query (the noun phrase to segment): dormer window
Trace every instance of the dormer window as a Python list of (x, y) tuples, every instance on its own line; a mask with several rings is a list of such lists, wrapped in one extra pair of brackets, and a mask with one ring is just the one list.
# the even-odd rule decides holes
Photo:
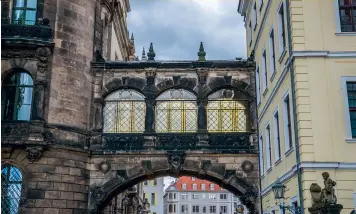
[(187, 185), (186, 184), (182, 184), (182, 189), (186, 189), (187, 187)]

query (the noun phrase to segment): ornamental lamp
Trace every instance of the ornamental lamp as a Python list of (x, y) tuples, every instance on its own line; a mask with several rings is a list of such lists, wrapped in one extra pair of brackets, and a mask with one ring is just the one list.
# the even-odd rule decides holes
[(275, 199), (284, 199), (285, 185), (282, 184), (279, 179), (278, 179), (274, 185), (272, 187), (273, 192), (275, 197)]

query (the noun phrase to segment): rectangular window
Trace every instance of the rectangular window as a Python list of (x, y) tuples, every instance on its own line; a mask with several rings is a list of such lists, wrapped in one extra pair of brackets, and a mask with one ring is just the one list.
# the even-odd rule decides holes
[(216, 206), (210, 206), (210, 213), (216, 213)]
[(276, 68), (275, 61), (275, 52), (274, 35), (274, 31), (273, 28), (270, 34), (269, 40), (270, 52), (270, 70), (271, 74), (274, 74)]
[(284, 9), (284, 4), (282, 2), (278, 11), (278, 31), (279, 47), (279, 53), (281, 56), (286, 46), (285, 29)]
[(195, 205), (192, 206), (193, 213), (199, 213), (199, 206)]
[(347, 89), (348, 105), (350, 117), (350, 121), (351, 133), (352, 138), (356, 138), (356, 82), (348, 82), (346, 83)]
[(220, 199), (225, 199), (223, 200), (227, 199), (227, 194), (220, 194)]
[(147, 197), (146, 193), (143, 193), (143, 198), (145, 199)]
[(256, 30), (257, 24), (257, 10), (256, 1), (254, 5), (253, 11), (254, 21), (253, 19), (254, 23), (254, 30)]
[(281, 157), (280, 139), (279, 120), (279, 114), (278, 110), (277, 110), (274, 115), (274, 121), (273, 119), (274, 127), (274, 138), (275, 154), (275, 159), (276, 161), (280, 159)]
[(291, 122), (290, 107), (290, 103), (289, 94), (287, 94), (284, 99), (284, 131), (286, 151), (287, 151), (293, 147), (292, 138), (292, 131)]
[(174, 214), (176, 211), (176, 204), (174, 204), (173, 208), (174, 206)]
[(354, 0), (339, 0), (339, 12), (340, 18), (341, 32), (356, 32), (356, 1)]
[(151, 205), (156, 205), (156, 194), (155, 193), (151, 193)]
[(263, 92), (264, 90), (264, 93), (267, 88), (267, 82), (268, 78), (267, 69), (266, 51), (265, 49), (262, 55), (262, 67), (263, 75), (262, 73), (263, 77)]
[(199, 199), (199, 194), (193, 194), (193, 199)]
[(216, 195), (214, 194), (209, 194), (209, 199), (216, 199)]
[(269, 124), (266, 128), (266, 145), (267, 155), (266, 153), (267, 158), (266, 162), (268, 169), (271, 168), (271, 155), (272, 157), (271, 151), (270, 136), (270, 126)]
[(227, 213), (227, 206), (220, 206), (220, 213)]
[(181, 193), (181, 198), (184, 199), (188, 199), (188, 194), (184, 193), (182, 195)]
[(251, 46), (252, 42), (252, 25), (250, 21), (249, 26), (249, 32), (248, 30), (249, 34), (248, 32), (249, 42), (249, 46)]
[(260, 154), (259, 152), (260, 158), (260, 174), (263, 175), (264, 173), (264, 157), (263, 153), (264, 155), (263, 144), (263, 139), (262, 134), (259, 139), (259, 150)]
[(176, 193), (174, 193), (174, 199), (176, 199)]
[(256, 88), (257, 100), (257, 104), (260, 103), (261, 99), (260, 90), (260, 76), (259, 67), (257, 67), (256, 72)]
[(148, 185), (148, 181), (146, 181), (148, 180), (144, 181), (144, 185), (147, 186)]
[(153, 179), (155, 180), (152, 180), (152, 185), (155, 186), (157, 185), (157, 179)]
[(182, 205), (181, 208), (182, 213), (188, 213), (188, 205)]
[(356, 192), (352, 194), (354, 195), (353, 196), (354, 208), (356, 208)]
[(203, 213), (206, 213), (206, 206), (203, 206)]

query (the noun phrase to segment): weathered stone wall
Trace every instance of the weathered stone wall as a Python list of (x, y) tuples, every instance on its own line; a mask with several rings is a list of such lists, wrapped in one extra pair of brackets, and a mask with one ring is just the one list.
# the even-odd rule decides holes
[(8, 163), (16, 166), (23, 172), (23, 182), (22, 201), (20, 207), (20, 213), (47, 214), (60, 214), (87, 213), (89, 182), (89, 174), (86, 166), (89, 160), (87, 153), (58, 149), (51, 149), (44, 151), (42, 156), (39, 160), (32, 163), (26, 158), (27, 151), (19, 149), (15, 149), (9, 153), (9, 159), (2, 158), (2, 165)]
[[(59, 124), (84, 129), (88, 128), (89, 118), (89, 114), (91, 98), (91, 83), (92, 79), (90, 69), (90, 62), (93, 58), (93, 49), (94, 17), (96, 0), (78, 0), (74, 1), (64, 0), (58, 0), (56, 7), (56, 22), (51, 24), (55, 26), (54, 39), (55, 45), (52, 62), (50, 90), (48, 121), (51, 124)], [(47, 4), (48, 14), (51, 18), (49, 11), (50, 4)]]

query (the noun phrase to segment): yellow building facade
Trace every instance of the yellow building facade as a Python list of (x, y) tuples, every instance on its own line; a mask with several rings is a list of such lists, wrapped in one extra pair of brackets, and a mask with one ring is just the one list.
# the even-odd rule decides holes
[(339, 203), (343, 205), (342, 214), (350, 213), (352, 209), (356, 209), (356, 15), (351, 16), (356, 13), (356, 1), (346, 0), (239, 0), (238, 12), (245, 17), (248, 56), (254, 54), (256, 65), (256, 85), (258, 108), (261, 186), (262, 209), (264, 213), (282, 213), (276, 203), (271, 187), (278, 179), (286, 186), (285, 199), (285, 204), (301, 206), (304, 213), (309, 213), (308, 209), (312, 204), (309, 188), (312, 183), (317, 183), (324, 188), (322, 172), (328, 172), (333, 180), (337, 182), (335, 193)]

